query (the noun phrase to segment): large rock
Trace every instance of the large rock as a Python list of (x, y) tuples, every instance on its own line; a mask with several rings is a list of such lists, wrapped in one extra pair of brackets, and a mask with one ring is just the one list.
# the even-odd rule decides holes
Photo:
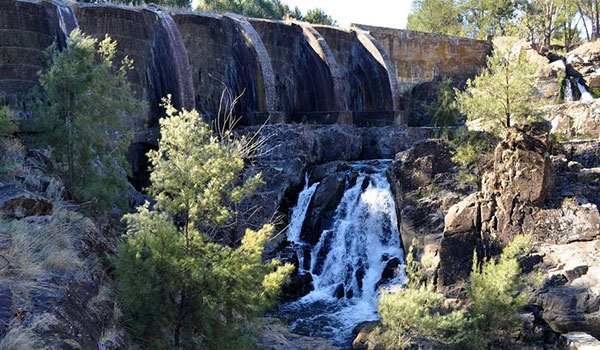
[(460, 200), (454, 169), (450, 160), (451, 156), (450, 148), (443, 140), (426, 140), (415, 144), (412, 148), (397, 154), (388, 171), (388, 175), (395, 197), (399, 226), (404, 250), (407, 251), (412, 246), (417, 260), (421, 261), (427, 269), (429, 275), (434, 277), (439, 259), (439, 251), (444, 225), (444, 216), (450, 207)]
[(562, 350), (596, 350), (600, 349), (600, 341), (588, 334), (583, 332), (570, 332), (561, 336), (559, 344), (559, 348)]
[(600, 136), (600, 100), (593, 100), (591, 101), (578, 101), (555, 105), (547, 106), (540, 109), (543, 117), (551, 122), (552, 126), (552, 133), (559, 134), (569, 138), (591, 138), (598, 139)]
[(346, 176), (342, 173), (334, 173), (324, 178), (318, 186), (310, 202), (302, 228), (301, 235), (302, 240), (312, 245), (318, 242), (323, 231), (331, 226), (333, 217), (336, 209), (344, 192), (346, 181)]
[(540, 248), (544, 256), (544, 263), (551, 266), (556, 266), (555, 270), (549, 273), (540, 287), (531, 294), (530, 302), (539, 305), (543, 308), (543, 318), (551, 326), (553, 330), (560, 333), (575, 332), (586, 332), (596, 337), (600, 337), (600, 278), (600, 239), (595, 241), (577, 242), (566, 244), (544, 244)]
[(8, 184), (0, 187), (0, 215), (3, 215), (14, 218), (23, 218), (29, 216), (34, 216), (47, 215), (51, 213), (53, 206), (50, 201), (13, 184)]
[(464, 199), (450, 208), (445, 220), (444, 236), (441, 242), (439, 281), (441, 285), (448, 285), (467, 277), (471, 268), (474, 248), (482, 249), (484, 244), (487, 248), (487, 254), (494, 253), (517, 234), (525, 232), (530, 227), (535, 227), (532, 208), (545, 202), (549, 195), (553, 185), (553, 172), (549, 153), (550, 149), (548, 141), (549, 128), (546, 123), (534, 123), (510, 131), (502, 142), (496, 147), (494, 155), (494, 169), (483, 176), (481, 191)]

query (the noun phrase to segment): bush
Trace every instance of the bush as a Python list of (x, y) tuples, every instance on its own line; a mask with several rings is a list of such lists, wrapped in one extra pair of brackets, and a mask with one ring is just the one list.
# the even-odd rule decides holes
[(127, 149), (132, 138), (133, 122), (134, 118), (143, 118), (143, 104), (135, 98), (126, 77), (126, 70), (132, 69), (132, 62), (126, 58), (120, 67), (113, 67), (113, 61), (116, 51), (116, 42), (107, 37), (99, 43), (95, 39), (85, 36), (75, 29), (67, 40), (67, 47), (60, 52), (54, 45), (47, 50), (52, 60), (48, 71), (40, 75), (41, 91), (36, 101), (32, 126), (38, 145), (52, 148), (57, 164), (55, 171), (64, 181), (74, 198), (82, 202), (91, 202), (95, 211), (101, 211), (126, 204), (123, 194), (127, 187), (126, 171), (130, 167), (125, 158)]
[(166, 106), (168, 118), (160, 119), (161, 135), (158, 150), (148, 153), (152, 167), (150, 191), (157, 201), (152, 209), (147, 204), (139, 208), (137, 213), (126, 215), (127, 233), (124, 240), (119, 246), (119, 255), (115, 262), (118, 282), (126, 321), (135, 339), (157, 349), (173, 348), (184, 349), (252, 349), (255, 345), (251, 322), (274, 301), (292, 269), (292, 265), (281, 265), (277, 259), (263, 264), (262, 256), (273, 227), (268, 225), (257, 231), (247, 230), (239, 247), (235, 248), (216, 243), (211, 238), (211, 234), (230, 222), (233, 212), (231, 208), (260, 183), (260, 175), (242, 182), (240, 174), (244, 166), (243, 156), (247, 147), (246, 139), (234, 140), (230, 131), (217, 136), (195, 111), (176, 111), (168, 102)]
[(456, 147), (451, 160), (458, 165), (458, 174), (459, 180), (465, 183), (476, 183), (479, 187), (480, 179), (493, 157), (493, 152), (499, 140), (489, 133), (467, 131), (451, 142)]
[(407, 273), (408, 279), (406, 288), (392, 292), (382, 292), (379, 308), (382, 324), (378, 335), (386, 349), (402, 349), (413, 343), (415, 339), (423, 339), (433, 343), (438, 349), (468, 349), (477, 350), (486, 349), (491, 342), (500, 340), (515, 330), (518, 324), (518, 309), (525, 305), (525, 298), (522, 292), (526, 283), (520, 277), (519, 259), (531, 251), (531, 236), (518, 236), (505, 248), (498, 260), (490, 259), (479, 263), (475, 255), (466, 301), (455, 306), (444, 306), (444, 296), (435, 290), (432, 282), (423, 282), (420, 266), (413, 261), (412, 248), (407, 257)]
[(23, 159), (24, 148), (19, 139), (14, 134), (19, 130), (13, 114), (8, 106), (0, 106), (0, 180), (12, 180), (15, 176), (23, 170), (22, 158)]

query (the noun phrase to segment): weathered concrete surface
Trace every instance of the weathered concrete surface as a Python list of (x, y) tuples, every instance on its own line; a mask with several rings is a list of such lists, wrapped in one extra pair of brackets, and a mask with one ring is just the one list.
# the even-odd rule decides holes
[(178, 14), (173, 16), (182, 34), (192, 68), (192, 77), (195, 91), (196, 109), (206, 116), (215, 117), (219, 112), (227, 109), (235, 98), (240, 97), (234, 110), (235, 115), (245, 115), (244, 124), (253, 124), (252, 114), (259, 112), (268, 112), (263, 71), (263, 65), (270, 65), (270, 61), (261, 58), (256, 48), (256, 43), (248, 39), (247, 29), (240, 23), (245, 20), (232, 17), (203, 14)]
[(336, 101), (333, 79), (326, 61), (319, 54), (310, 43), (306, 35), (312, 34), (305, 31), (298, 24), (259, 19), (249, 19), (249, 21), (261, 37), (269, 55), (275, 76), (276, 89), (278, 98), (277, 111), (285, 113), (288, 117), (286, 121), (331, 123), (337, 121), (337, 115), (328, 112), (339, 111)]
[(102, 39), (107, 34), (118, 42), (115, 61), (119, 62), (126, 56), (134, 60), (134, 69), (128, 72), (129, 80), (138, 97), (148, 102), (149, 106), (149, 126), (155, 126), (159, 117), (163, 114), (160, 104), (162, 99), (171, 93), (175, 107), (194, 108), (194, 95), (190, 78), (190, 68), (181, 41), (181, 37), (176, 27), (172, 25), (170, 16), (160, 10), (140, 9), (110, 5), (86, 4), (78, 4), (75, 8), (80, 28), (85, 34)]
[(72, 6), (58, 5), (51, 1), (0, 0), (0, 31), (4, 34), (0, 38), (0, 95), (18, 110), (27, 110), (23, 103), (32, 87), (38, 84), (37, 72), (47, 67), (43, 50), (55, 41), (64, 46), (66, 33), (78, 26), (86, 34), (102, 39), (108, 34), (118, 42), (116, 63), (128, 55), (134, 62), (134, 70), (128, 72), (128, 77), (137, 96), (149, 103), (149, 127), (157, 126), (157, 119), (165, 113), (160, 106), (161, 98), (171, 93), (175, 107), (198, 108), (208, 119), (227, 109), (234, 98), (241, 96), (234, 110), (235, 115), (243, 116), (242, 125), (285, 122), (304, 122), (321, 124), (352, 123), (361, 126), (377, 126), (406, 123), (401, 117), (401, 92), (415, 85), (444, 75), (471, 72), (483, 65), (490, 48), (489, 42), (358, 25), (348, 29), (315, 25), (294, 21), (287, 22), (245, 18), (237, 15), (175, 14), (155, 6), (142, 8), (101, 4), (78, 3)]
[(356, 24), (355, 26), (368, 31), (387, 51), (393, 64), (400, 92), (405, 91), (418, 84), (432, 81), (439, 77), (473, 72), (485, 65), (487, 55), (491, 52), (492, 46), (490, 42), (435, 34)]
[[(349, 110), (353, 112), (353, 123), (363, 125), (392, 123), (394, 119), (394, 113), (395, 107), (393, 89), (394, 80), (390, 78), (388, 71), (372, 52), (373, 46), (365, 32), (358, 30), (348, 30), (335, 27), (314, 25), (314, 27), (322, 36), (330, 47), (337, 62), (341, 68), (341, 73), (343, 77), (343, 85), (344, 101)], [(378, 50), (376, 54), (381, 55)]]
[(59, 24), (58, 11), (56, 6), (48, 2), (30, 2), (6, 0), (0, 0), (0, 103), (9, 104), (18, 109), (24, 109), (23, 103), (28, 93), (33, 87), (38, 85), (38, 79), (37, 72), (45, 67), (47, 60), (44, 52), (53, 42), (65, 40)]

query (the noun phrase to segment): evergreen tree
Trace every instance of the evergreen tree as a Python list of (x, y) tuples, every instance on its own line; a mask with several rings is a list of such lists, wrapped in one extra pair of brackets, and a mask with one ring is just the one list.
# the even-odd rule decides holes
[(244, 166), (243, 156), (249, 147), (245, 139), (234, 139), (231, 132), (226, 131), (216, 136), (196, 111), (177, 111), (167, 102), (166, 109), (168, 117), (160, 120), (161, 134), (158, 150), (148, 153), (152, 167), (150, 193), (154, 195), (156, 202), (151, 210), (148, 204), (139, 208), (137, 213), (126, 215), (127, 235), (119, 247), (116, 269), (126, 319), (136, 340), (149, 342), (157, 348), (206, 349), (251, 349), (255, 345), (249, 325), (252, 319), (272, 303), (292, 269), (292, 265), (281, 265), (278, 260), (262, 263), (263, 251), (273, 227), (268, 225), (257, 231), (247, 230), (239, 247), (234, 248), (214, 242), (210, 237), (213, 230), (227, 224), (233, 215), (231, 207), (262, 182), (259, 175), (242, 182), (240, 174)]
[(440, 83), (437, 89), (437, 103), (432, 107), (433, 113), (433, 124), (434, 126), (443, 128), (449, 126), (455, 126), (459, 123), (457, 120), (459, 113), (456, 103), (456, 97), (454, 89), (452, 87), (452, 81), (449, 79), (443, 79)]
[(457, 91), (457, 100), (459, 104), (460, 111), (466, 115), (470, 123), (479, 123), (484, 130), (502, 133), (516, 123), (524, 121), (532, 113), (533, 97), (535, 92), (534, 77), (536, 70), (536, 65), (528, 62), (524, 50), (515, 51), (510, 44), (507, 48), (495, 47), (494, 55), (488, 58), (487, 67), (479, 76), (467, 82), (467, 89), (463, 92)]
[(132, 62), (126, 58), (121, 66), (117, 68), (113, 66), (117, 43), (108, 37), (99, 43), (95, 39), (85, 36), (75, 29), (67, 40), (67, 47), (60, 52), (54, 45), (47, 50), (51, 58), (49, 71), (40, 74), (40, 83), (43, 90), (35, 105), (33, 125), (38, 143), (42, 145), (51, 147), (58, 163), (57, 171), (75, 198), (83, 202), (93, 201), (96, 209), (103, 210), (118, 204), (123, 204), (123, 193), (126, 189), (127, 182), (125, 171), (129, 166), (125, 158), (132, 136), (133, 119), (143, 116), (143, 104), (135, 98), (126, 77), (126, 71), (132, 68)]
[(315, 24), (332, 25), (332, 26), (336, 25), (336, 21), (329, 15), (326, 14), (324, 10), (318, 8), (308, 10), (306, 14), (302, 19), (304, 21)]
[(427, 32), (450, 35), (462, 35), (462, 18), (460, 10), (455, 0), (417, 0), (413, 2), (411, 12), (408, 17), (407, 30)]

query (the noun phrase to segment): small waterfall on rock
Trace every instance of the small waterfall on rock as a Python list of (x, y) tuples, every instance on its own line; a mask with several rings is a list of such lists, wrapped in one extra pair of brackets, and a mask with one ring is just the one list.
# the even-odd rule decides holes
[(309, 177), (306, 173), (305, 182), (305, 186), (299, 195), (299, 196), (296, 206), (293, 208), (291, 216), (290, 225), (286, 233), (288, 241), (292, 242), (294, 251), (298, 258), (298, 267), (299, 273), (305, 273), (306, 271), (304, 267), (304, 250), (311, 247), (300, 239), (300, 235), (302, 227), (310, 201), (319, 183), (318, 181), (309, 187)]
[(582, 81), (582, 78), (577, 78), (577, 82), (578, 88), (581, 94), (581, 96), (580, 101), (581, 101), (585, 102), (594, 100), (594, 98), (590, 92), (588, 90), (585, 85)]
[(77, 19), (74, 12), (72, 8), (68, 6), (56, 5), (58, 20), (59, 33), (58, 34), (58, 43), (61, 48), (66, 47), (66, 40), (69, 36), (71, 32), (79, 27)]
[[(299, 273), (303, 272), (303, 265), (312, 276), (314, 290), (299, 300), (282, 305), (278, 311), (278, 316), (288, 320), (292, 329), (298, 333), (325, 337), (336, 345), (347, 346), (351, 341), (353, 327), (360, 322), (377, 319), (377, 308), (378, 288), (383, 285), (401, 284), (404, 279), (404, 271), (401, 264), (404, 260), (398, 228), (394, 200), (385, 172), (390, 161), (365, 161), (348, 163), (351, 169), (357, 176), (352, 180), (347, 181), (344, 193), (336, 209), (331, 227), (323, 232), (317, 244), (312, 247), (300, 239), (301, 221), (305, 218), (310, 200), (320, 183), (308, 185), (308, 181), (300, 195), (296, 206), (292, 212), (292, 221), (287, 233), (288, 240), (294, 244), (300, 266)], [(304, 255), (310, 251), (310, 264), (304, 264)]]
[(179, 98), (181, 103), (181, 107), (185, 108), (189, 110), (195, 107), (194, 99), (195, 93), (192, 78), (192, 70), (191, 70), (187, 54), (180, 32), (172, 17), (162, 11), (158, 11), (158, 13), (162, 27), (166, 32), (168, 37), (168, 41), (172, 57), (175, 62), (172, 63), (175, 67)]
[(573, 94), (572, 89), (571, 82), (569, 78), (568, 78), (566, 79), (565, 80), (564, 87), (563, 92), (564, 90), (564, 102), (573, 102)]

